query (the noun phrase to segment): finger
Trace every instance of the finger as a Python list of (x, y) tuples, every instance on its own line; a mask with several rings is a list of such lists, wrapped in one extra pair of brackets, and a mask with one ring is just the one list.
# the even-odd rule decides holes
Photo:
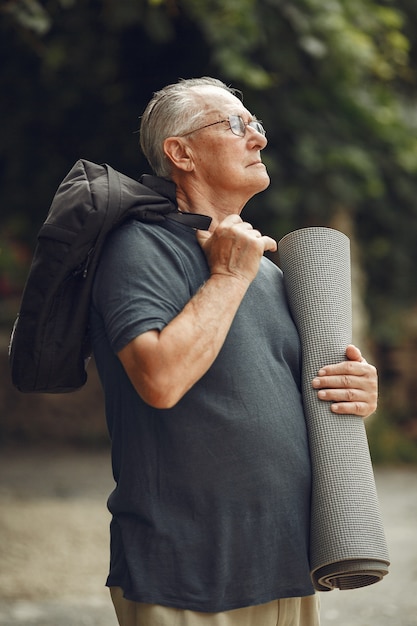
[(229, 215), (220, 223), (226, 224), (231, 223), (229, 224), (238, 223), (243, 223), (243, 221), (239, 214), (234, 213)]
[(365, 361), (350, 361), (344, 361), (340, 363), (333, 364), (322, 367), (317, 374), (318, 377), (322, 377), (339, 375), (343, 376), (347, 375), (360, 376), (369, 376), (371, 377), (376, 376), (376, 368)]
[(343, 415), (354, 415), (363, 418), (367, 417), (375, 411), (376, 407), (369, 404), (365, 402), (343, 402), (341, 403), (334, 403), (330, 405), (331, 411), (336, 414)]
[(269, 251), (273, 252), (277, 250), (277, 242), (272, 238), (266, 235), (262, 235), (259, 230), (253, 228), (253, 226), (248, 222), (241, 222), (236, 224), (236, 228), (247, 231), (249, 235), (261, 241), (263, 246), (263, 251)]
[(365, 360), (362, 355), (360, 350), (355, 346), (353, 344), (349, 344), (346, 349), (346, 358), (352, 361), (365, 362)]
[(249, 233), (254, 237), (261, 240), (263, 247), (264, 251), (277, 251), (277, 242), (271, 237), (266, 235), (262, 235), (260, 231), (252, 228), (251, 224), (243, 223), (241, 227), (245, 227), (252, 232)]
[(254, 228), (251, 223), (244, 221), (243, 220), (240, 224), (236, 224), (243, 229), (250, 230), (254, 232), (255, 233), (261, 233), (255, 229)]
[(317, 395), (319, 399), (331, 402), (362, 402), (366, 403), (371, 400), (374, 401), (374, 395), (367, 390), (351, 388), (342, 389), (339, 388), (335, 389), (323, 389), (318, 391)]
[(212, 235), (212, 233), (208, 231), (198, 230), (196, 230), (196, 238), (201, 247), (204, 248), (205, 244), (211, 239)]
[(331, 402), (331, 408), (332, 412), (340, 414), (352, 414), (366, 417), (372, 414), (377, 409), (378, 395), (377, 385), (364, 389), (351, 387), (347, 388), (334, 388), (320, 389), (317, 394), (318, 398), (324, 401)]
[(318, 391), (318, 397), (322, 400), (326, 400), (332, 402), (364, 402), (368, 404), (370, 408), (368, 415), (376, 409), (378, 398), (378, 380), (375, 372), (364, 376), (327, 376), (314, 378), (312, 382), (312, 387)]
[(376, 410), (378, 398), (376, 393), (368, 393), (358, 390), (348, 389), (342, 390), (338, 389), (336, 390), (320, 390), (317, 395), (319, 399), (331, 403), (330, 408), (333, 413), (342, 414), (359, 415), (357, 416), (366, 417), (370, 415)]
[(339, 388), (343, 389), (350, 388), (361, 388), (365, 385), (367, 380), (365, 376), (352, 373), (348, 374), (344, 372), (341, 374), (335, 373), (331, 375), (317, 375), (312, 381), (313, 388), (318, 389), (330, 389)]
[(264, 251), (268, 251), (275, 252), (277, 249), (277, 242), (272, 238), (268, 236), (262, 236), (261, 239), (263, 240), (264, 244)]
[(196, 230), (196, 236), (199, 241), (204, 241), (211, 238), (212, 237), (212, 233), (210, 231), (204, 230)]

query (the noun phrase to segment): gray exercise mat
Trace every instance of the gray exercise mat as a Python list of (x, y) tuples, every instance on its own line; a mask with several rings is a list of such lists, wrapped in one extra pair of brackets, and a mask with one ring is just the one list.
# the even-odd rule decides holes
[(311, 546), (310, 551), (311, 573), (315, 589), (323, 591), (358, 588), (378, 582), (388, 571), (389, 560), (363, 418), (351, 415), (336, 415), (331, 412), (329, 404), (317, 398), (317, 391), (311, 387), (311, 381), (322, 366), (344, 361), (346, 346), (352, 342), (352, 328), (350, 254), (349, 240), (343, 233), (329, 228), (314, 227), (297, 230), (284, 237), (278, 244), (281, 267), (283, 271), (289, 305), (301, 339), (303, 354), (303, 397), (311, 451), (313, 478), (311, 517)]

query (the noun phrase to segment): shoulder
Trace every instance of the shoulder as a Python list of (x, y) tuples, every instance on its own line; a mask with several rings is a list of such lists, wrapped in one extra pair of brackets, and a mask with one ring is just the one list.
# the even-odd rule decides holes
[(141, 222), (137, 220), (129, 220), (110, 233), (106, 241), (101, 254), (99, 268), (111, 266), (115, 269), (127, 265), (141, 263), (156, 263), (168, 255), (172, 257), (178, 256), (183, 245), (179, 236), (174, 233), (164, 224), (152, 224)]
[(180, 277), (188, 283), (199, 285), (207, 279), (207, 265), (203, 252), (196, 239), (194, 229), (180, 225), (167, 223), (157, 224), (150, 224), (141, 222), (137, 220), (131, 220), (120, 227), (110, 235), (104, 247), (99, 264), (95, 284), (101, 284), (110, 280), (117, 280), (136, 284), (144, 280), (148, 283), (154, 281), (161, 285)]
[(105, 250), (110, 250), (121, 247), (132, 246), (136, 249), (139, 243), (142, 246), (167, 246), (175, 248), (180, 248), (184, 246), (188, 248), (194, 244), (198, 246), (193, 229), (174, 224), (172, 224), (168, 221), (161, 223), (147, 223), (136, 220), (130, 220), (120, 226), (109, 235), (105, 245)]

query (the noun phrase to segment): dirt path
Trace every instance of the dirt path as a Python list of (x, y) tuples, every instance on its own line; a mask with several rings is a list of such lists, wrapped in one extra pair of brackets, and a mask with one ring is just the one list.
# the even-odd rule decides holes
[[(108, 566), (108, 531), (109, 517), (105, 502), (112, 487), (109, 452), (29, 451), (2, 450), (0, 457), (0, 626), (117, 626), (104, 584)], [(364, 589), (321, 594), (322, 606), (322, 626), (417, 626), (417, 470), (379, 469), (375, 474), (392, 561), (390, 573), (382, 582)]]

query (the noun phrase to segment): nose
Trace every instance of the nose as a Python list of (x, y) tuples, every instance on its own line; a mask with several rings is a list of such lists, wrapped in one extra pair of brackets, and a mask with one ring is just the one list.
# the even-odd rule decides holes
[(261, 150), (265, 148), (268, 142), (266, 136), (254, 128), (250, 126), (246, 126), (246, 133), (248, 136), (249, 141), (256, 144), (259, 148)]

